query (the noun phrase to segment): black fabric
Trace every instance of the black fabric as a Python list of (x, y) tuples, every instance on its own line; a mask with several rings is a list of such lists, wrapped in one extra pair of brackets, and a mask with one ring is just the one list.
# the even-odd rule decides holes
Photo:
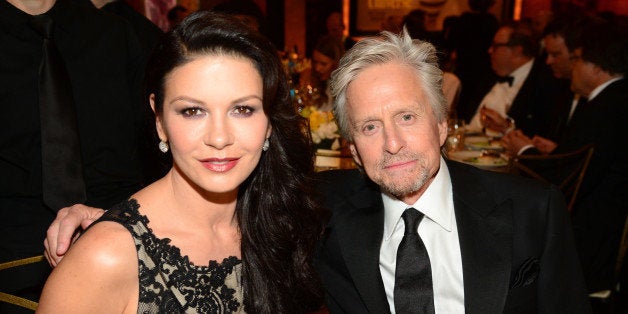
[(556, 79), (553, 75), (550, 68), (544, 63), (544, 60), (535, 59), (531, 70), (513, 101), (511, 106), (507, 113), (511, 117), (516, 121), (517, 127), (529, 136), (538, 135), (547, 137), (555, 121), (551, 121), (551, 116), (557, 95), (564, 91), (560, 88), (565, 88), (560, 80)]
[[(532, 180), (483, 170), (448, 160), (447, 165), (451, 178), (455, 217), (462, 261), (465, 314), (529, 313), (591, 313), (564, 201), (558, 189)], [(375, 183), (371, 181), (359, 170), (336, 170), (319, 173), (319, 188), (325, 197), (325, 204), (332, 214), (317, 252), (315, 266), (322, 279), (326, 294), (326, 304), (331, 313), (389, 313), (390, 309), (379, 268), (379, 255), (383, 242), (384, 208), (381, 192)], [(435, 286), (438, 279), (433, 277)]]
[(496, 77), (496, 82), (503, 83), (508, 83), (509, 86), (513, 86), (512, 85), (514, 78), (513, 76), (500, 76)]
[[(82, 170), (86, 191), (86, 205), (107, 208), (127, 198), (141, 187), (143, 174), (138, 145), (140, 125), (145, 124), (142, 106), (148, 106), (142, 92), (142, 82), (147, 53), (140, 44), (134, 31), (127, 22), (111, 14), (64, 0), (56, 0), (54, 6), (45, 14), (54, 20), (53, 39), (67, 69), (76, 111), (82, 162)], [(42, 37), (29, 26), (31, 15), (2, 0), (0, 6), (0, 105), (2, 109), (0, 116), (0, 235), (0, 262), (42, 254), (46, 231), (56, 214), (56, 209), (43, 204), (43, 195), (41, 129), (39, 103), (39, 67), (43, 56)], [(19, 284), (25, 287), (40, 286), (47, 277), (46, 273), (22, 279)], [(0, 280), (0, 291), (4, 289), (17, 283)]]
[(594, 152), (581, 186), (572, 214), (574, 233), (581, 263), (589, 291), (594, 292), (612, 288), (615, 284), (614, 269), (623, 227), (627, 213), (628, 192), (628, 139), (625, 135), (628, 112), (628, 81), (624, 78), (607, 85), (597, 96), (587, 102), (579, 104), (567, 126), (562, 139), (558, 143), (554, 153), (570, 152), (590, 143), (595, 145)]
[(83, 203), (86, 199), (82, 168), (82, 162), (75, 106), (69, 76), (63, 60), (54, 43), (53, 33), (54, 21), (46, 14), (34, 16), (30, 21), (30, 25), (42, 38), (42, 43), (43, 54), (39, 69), (39, 105), (41, 129), (42, 163), (42, 190), (44, 203), (54, 210), (77, 203)]
[(402, 215), (405, 226), (404, 235), (398, 247), (396, 263), (394, 294), (394, 303), (396, 313), (423, 313), (427, 314), (434, 313), (434, 297), (432, 283), (432, 277), (429, 257), (425, 246), (417, 232), (418, 227), (424, 216), (422, 213), (413, 208), (407, 208)]

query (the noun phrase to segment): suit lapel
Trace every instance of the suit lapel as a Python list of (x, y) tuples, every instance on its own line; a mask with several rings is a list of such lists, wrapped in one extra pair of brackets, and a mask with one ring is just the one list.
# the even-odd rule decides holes
[(482, 187), (486, 184), (479, 183), (473, 172), (458, 165), (449, 163), (453, 186), (454, 202), (463, 266), (464, 294), (466, 313), (502, 313), (509, 288), (512, 250), (512, 204), (510, 200), (498, 201)]
[(388, 313), (389, 309), (379, 268), (379, 254), (383, 233), (384, 210), (382, 201), (378, 191), (363, 190), (353, 195), (351, 199), (347, 200), (347, 206), (354, 207), (343, 217), (346, 221), (339, 225), (347, 226), (342, 230), (338, 230), (342, 253), (351, 276), (362, 299), (371, 313)]

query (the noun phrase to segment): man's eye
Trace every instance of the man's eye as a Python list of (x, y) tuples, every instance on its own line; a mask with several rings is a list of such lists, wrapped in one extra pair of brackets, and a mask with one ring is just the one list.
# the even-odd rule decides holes
[(375, 124), (367, 124), (363, 126), (362, 131), (365, 134), (372, 134), (376, 131), (377, 127)]

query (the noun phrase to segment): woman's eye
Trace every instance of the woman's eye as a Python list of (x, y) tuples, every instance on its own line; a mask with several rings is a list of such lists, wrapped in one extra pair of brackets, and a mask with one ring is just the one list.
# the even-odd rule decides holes
[(233, 111), (236, 115), (240, 115), (249, 116), (255, 111), (252, 107), (246, 106), (236, 106)]
[(182, 110), (181, 109), (181, 114), (186, 117), (188, 117), (199, 116), (203, 114), (203, 110), (199, 108), (187, 108)]

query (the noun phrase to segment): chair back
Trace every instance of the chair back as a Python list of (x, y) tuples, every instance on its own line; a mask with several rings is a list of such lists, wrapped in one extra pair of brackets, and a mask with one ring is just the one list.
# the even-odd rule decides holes
[[(0, 291), (0, 302), (3, 302), (15, 305), (31, 310), (36, 310), (39, 303), (27, 299), (6, 293)], [(7, 262), (0, 264), (0, 271), (2, 271), (16, 267), (35, 263), (39, 262), (43, 260), (43, 255), (36, 256)]]
[(571, 212), (577, 199), (578, 193), (593, 154), (594, 148), (593, 144), (589, 144), (574, 151), (560, 154), (540, 155), (523, 155), (511, 158), (508, 167), (508, 172), (537, 179), (544, 182), (554, 184), (558, 186), (562, 192), (567, 202), (567, 208)]
[[(624, 265), (624, 260), (626, 257), (627, 252), (628, 254), (628, 217), (627, 215), (623, 230), (619, 248), (615, 271), (616, 276), (619, 277), (622, 270), (622, 266)], [(627, 290), (628, 287), (623, 288)], [(624, 270), (628, 272), (628, 269)]]

